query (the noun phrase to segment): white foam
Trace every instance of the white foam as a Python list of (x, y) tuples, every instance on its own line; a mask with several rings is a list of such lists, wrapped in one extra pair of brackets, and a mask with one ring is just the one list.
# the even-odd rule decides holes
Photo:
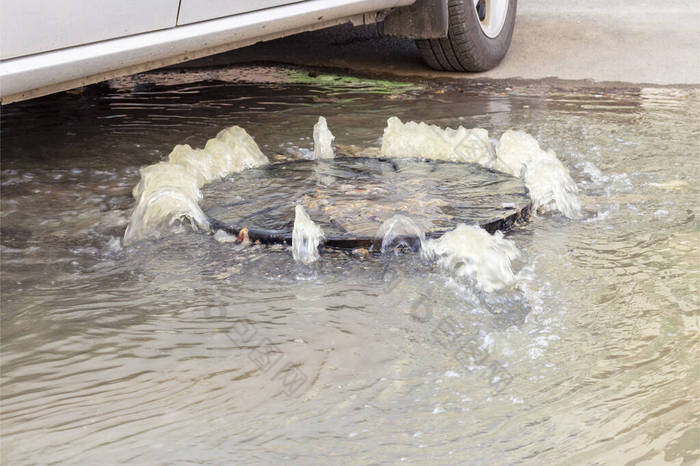
[(317, 123), (314, 125), (313, 132), (314, 148), (313, 159), (331, 159), (335, 156), (332, 144), (335, 138), (328, 128), (326, 120), (323, 116), (320, 116)]
[(169, 156), (169, 160), (172, 165), (181, 166), (192, 175), (196, 177), (199, 187), (233, 173), (238, 173), (246, 169), (261, 166), (270, 162), (260, 150), (252, 138), (241, 127), (235, 126), (220, 131), (216, 137), (208, 140), (204, 149), (193, 149), (188, 145), (179, 145), (175, 147)]
[(295, 210), (295, 218), (292, 236), (292, 247), (293, 257), (295, 261), (305, 264), (309, 264), (315, 262), (319, 257), (319, 252), (318, 247), (321, 241), (325, 237), (321, 228), (313, 222), (301, 205), (296, 205)]
[(389, 158), (416, 158), (430, 160), (442, 160), (456, 162), (471, 162), (487, 167), (492, 167), (496, 160), (495, 153), (489, 140), (488, 133), (485, 129), (466, 129), (460, 125), (457, 129), (447, 128), (443, 129), (437, 126), (424, 123), (411, 121), (404, 123), (397, 117), (390, 117), (382, 137), (381, 156)]
[(182, 218), (188, 219), (192, 225), (205, 231), (210, 227), (206, 216), (194, 199), (183, 194), (183, 192), (176, 189), (172, 190), (165, 188), (141, 197), (134, 210), (124, 235), (124, 246), (146, 238), (158, 238), (166, 231), (166, 227), (174, 225)]
[(148, 238), (158, 237), (167, 232), (167, 227), (176, 223), (182, 218), (188, 219), (193, 226), (204, 230), (209, 228), (208, 219), (199, 206), (202, 196), (200, 189), (205, 184), (234, 173), (269, 163), (252, 138), (242, 128), (235, 126), (220, 131), (215, 138), (209, 140), (204, 149), (194, 149), (187, 145), (177, 145), (170, 154), (167, 162), (160, 162), (141, 169), (141, 179), (133, 191), (136, 203), (124, 236), (124, 246)]
[(497, 291), (513, 285), (516, 280), (511, 265), (511, 261), (519, 257), (520, 253), (513, 242), (504, 238), (501, 232), (491, 235), (478, 226), (469, 226), (461, 223), (453, 230), (446, 233), (438, 239), (430, 239), (426, 241), (422, 250), (423, 257), (434, 260), (442, 267), (459, 276), (473, 279), (478, 287), (484, 291), (489, 292)]
[(198, 188), (222, 176), (224, 172), (223, 167), (220, 167), (215, 158), (211, 153), (203, 149), (194, 149), (188, 145), (176, 145), (168, 156), (169, 164), (173, 167), (180, 168), (194, 179)]
[(217, 230), (215, 234), (213, 236), (216, 241), (220, 243), (233, 243), (237, 242), (237, 237), (226, 232), (222, 230)]
[(581, 207), (577, 196), (578, 189), (567, 168), (559, 161), (554, 152), (541, 149), (537, 141), (530, 135), (522, 131), (508, 130), (501, 136), (496, 151), (498, 160), (494, 168), (498, 170), (521, 178), (529, 189), (534, 209), (543, 213), (557, 211), (570, 218), (581, 218)]
[(183, 167), (164, 162), (161, 162), (145, 167), (140, 170), (141, 179), (131, 192), (138, 204), (143, 198), (148, 197), (154, 193), (167, 189), (180, 191), (185, 196), (194, 199), (199, 202), (202, 197), (196, 177)]
[(521, 178), (530, 191), (535, 210), (543, 213), (557, 211), (570, 218), (581, 218), (581, 207), (577, 196), (578, 189), (568, 170), (559, 160), (553, 151), (543, 151), (533, 137), (522, 131), (507, 130), (502, 136), (495, 151), (489, 139), (487, 130), (481, 129), (466, 129), (461, 126), (456, 129), (439, 127), (421, 122), (411, 121), (404, 123), (396, 117), (390, 117), (382, 137), (381, 156), (389, 158), (418, 158), (428, 160), (439, 160), (476, 163), (484, 167), (498, 170)]

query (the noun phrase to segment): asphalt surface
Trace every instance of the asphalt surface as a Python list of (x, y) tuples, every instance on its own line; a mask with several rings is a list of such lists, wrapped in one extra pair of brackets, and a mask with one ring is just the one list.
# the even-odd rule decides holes
[(654, 84), (700, 84), (700, 2), (693, 0), (675, 0), (663, 2), (646, 0), (612, 2), (601, 0), (580, 1), (568, 0), (520, 0), (514, 35), (509, 53), (499, 66), (487, 73), (449, 73), (432, 71), (423, 62), (413, 41), (379, 37), (376, 26), (354, 27), (344, 25), (324, 30), (305, 33), (256, 45), (197, 61), (195, 65), (218, 65), (234, 63), (267, 61), (312, 66), (323, 66), (361, 72), (427, 77), (445, 77), (461, 79), (528, 79), (557, 78), (565, 80), (584, 80)]

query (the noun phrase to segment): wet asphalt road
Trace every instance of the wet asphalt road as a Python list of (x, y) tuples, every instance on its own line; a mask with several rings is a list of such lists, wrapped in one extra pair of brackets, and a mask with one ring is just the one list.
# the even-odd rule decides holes
[(597, 0), (582, 2), (571, 0), (520, 0), (516, 26), (510, 51), (500, 66), (488, 72), (475, 74), (435, 72), (424, 65), (413, 42), (379, 37), (375, 25), (358, 28), (344, 25), (324, 30), (300, 34), (211, 57), (190, 63), (212, 65), (257, 61), (267, 61), (303, 65), (336, 67), (356, 72), (387, 73), (404, 76), (494, 79), (537, 79), (551, 77), (568, 80), (592, 80), (600, 82), (627, 82), (653, 84), (700, 84), (700, 3), (688, 0), (674, 0), (666, 2), (643, 0), (612, 2)]

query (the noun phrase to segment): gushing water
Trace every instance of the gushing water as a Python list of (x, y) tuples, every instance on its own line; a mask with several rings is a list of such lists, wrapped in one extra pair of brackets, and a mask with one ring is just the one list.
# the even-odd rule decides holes
[(495, 151), (491, 144), (486, 130), (477, 128), (468, 130), (461, 126), (456, 129), (439, 127), (421, 122), (417, 123), (412, 121), (404, 123), (396, 117), (390, 117), (387, 122), (382, 141), (381, 156), (391, 158), (411, 157), (432, 160), (443, 160), (466, 163), (475, 163), (485, 167), (495, 169), (521, 178), (529, 189), (535, 210), (542, 212), (559, 212), (570, 218), (579, 218), (581, 214), (580, 202), (577, 197), (578, 189), (568, 170), (558, 159), (553, 151), (543, 151), (533, 137), (522, 131), (508, 130), (503, 134)]
[(529, 190), (534, 209), (544, 213), (557, 211), (569, 218), (579, 218), (581, 214), (581, 206), (577, 197), (578, 189), (568, 170), (558, 159), (553, 151), (546, 151), (541, 149), (537, 141), (530, 135), (522, 131), (507, 130), (501, 137), (496, 150), (498, 159), (495, 168), (506, 173), (522, 178)]
[(402, 215), (395, 215), (383, 222), (375, 235), (376, 242), (381, 241), (381, 252), (384, 253), (391, 249), (403, 246), (408, 247), (414, 250), (422, 249), (425, 239), (425, 234), (422, 228), (418, 225), (409, 217)]
[(428, 260), (435, 261), (443, 268), (460, 277), (465, 277), (473, 280), (478, 288), (486, 292), (498, 291), (515, 284), (515, 278), (510, 261), (518, 258), (520, 254), (514, 242), (503, 238), (502, 231), (492, 235), (477, 225), (472, 226), (461, 224), (438, 239), (426, 239), (424, 232), (412, 219), (404, 215), (396, 215), (383, 222), (375, 236), (376, 241), (381, 241), (381, 252), (385, 253), (390, 250), (402, 246), (421, 251), (422, 257)]
[[(696, 157), (700, 99), (697, 89), (629, 88), (610, 93), (593, 85), (572, 89), (518, 83), (517, 90), (492, 82), (439, 96), (418, 90), (384, 94), (340, 86), (258, 86), (223, 80), (200, 83), (202, 72), (194, 71), (196, 85), (182, 83), (182, 73), (164, 72), (171, 84), (153, 84), (153, 73), (134, 77), (148, 86), (99, 87), (97, 99), (65, 93), (2, 107), (1, 124), (0, 304), (2, 321), (0, 416), (3, 439), (0, 463), (222, 463), (234, 455), (241, 463), (310, 462), (331, 456), (336, 463), (618, 464), (649, 463), (692, 464), (697, 461), (697, 285), (700, 158)], [(468, 280), (409, 255), (385, 258), (330, 253), (313, 265), (313, 274), (300, 274), (290, 252), (274, 246), (242, 247), (228, 235), (173, 235), (124, 250), (119, 241), (135, 203), (130, 191), (139, 182), (138, 168), (166, 158), (174, 143), (200, 137), (223, 121), (255, 129), (256, 141), (268, 155), (294, 153), (291, 143), (310, 132), (320, 112), (344, 130), (335, 141), (364, 148), (377, 139), (391, 113), (406, 119), (439, 118), (443, 125), (485, 126), (497, 137), (513, 126), (534, 134), (543, 150), (554, 149), (578, 185), (588, 220), (565, 222), (540, 216), (509, 234), (523, 256), (511, 265), (516, 277), (512, 289), (476, 294)], [(290, 231), (295, 196), (281, 191), (272, 202), (286, 203)], [(225, 69), (226, 79), (241, 79), (241, 68)], [(272, 193), (280, 180), (260, 177)], [(424, 184), (402, 184), (402, 188), (421, 192)], [(199, 205), (208, 213), (209, 190)], [(447, 242), (449, 235), (425, 248)]]
[(332, 143), (335, 137), (328, 128), (326, 120), (323, 116), (320, 116), (317, 123), (314, 125), (313, 132), (314, 148), (313, 159), (317, 160), (322, 159), (331, 159), (335, 157), (333, 146), (332, 148)]
[(313, 222), (301, 205), (296, 205), (295, 210), (295, 218), (292, 237), (292, 250), (294, 260), (303, 264), (309, 264), (314, 262), (319, 259), (319, 252), (318, 248), (324, 236), (323, 230)]
[(453, 230), (446, 233), (438, 239), (426, 241), (421, 253), (425, 258), (437, 261), (440, 266), (459, 276), (473, 279), (478, 287), (486, 292), (497, 291), (513, 285), (516, 280), (510, 262), (518, 258), (520, 254), (514, 242), (504, 239), (502, 232), (491, 235), (480, 227), (460, 224)]
[(234, 173), (269, 163), (267, 157), (262, 153), (253, 139), (240, 127), (234, 126), (219, 132), (216, 137), (208, 140), (204, 149), (193, 149), (188, 145), (177, 145), (170, 154), (168, 162), (160, 162), (141, 169), (141, 179), (133, 191), (136, 204), (124, 235), (124, 244), (127, 245), (143, 239), (160, 236), (172, 225), (182, 218), (187, 218), (193, 226), (205, 230), (210, 227), (207, 217), (199, 206), (202, 196), (200, 188), (206, 184)]
[(437, 126), (424, 123), (411, 121), (404, 123), (397, 117), (390, 117), (384, 130), (381, 149), (381, 156), (389, 158), (415, 158), (456, 162), (471, 162), (490, 168), (494, 165), (496, 156), (489, 139), (487, 130), (478, 128), (474, 129), (466, 129), (461, 126), (456, 129), (448, 128), (443, 129)]
[[(185, 190), (176, 185), (169, 186), (164, 184), (159, 186), (157, 190), (139, 197), (124, 235), (124, 245), (128, 245), (140, 240), (148, 238), (158, 238), (181, 219), (187, 218), (192, 226), (206, 231), (210, 226), (207, 217), (198, 205), (198, 201), (202, 195), (189, 197)], [(182, 181), (186, 183), (187, 178), (183, 177)]]
[[(570, 218), (580, 218), (581, 208), (577, 196), (578, 190), (568, 171), (552, 151), (542, 150), (536, 140), (525, 132), (508, 130), (503, 134), (496, 150), (492, 147), (485, 129), (441, 128), (421, 122), (403, 122), (395, 116), (386, 121), (380, 155), (390, 158), (419, 158), (477, 164), (521, 177), (529, 189), (535, 208), (542, 212), (558, 211)], [(159, 237), (180, 219), (187, 218), (193, 227), (205, 230), (209, 228), (208, 219), (199, 206), (202, 196), (200, 189), (203, 185), (237, 172), (269, 163), (254, 141), (242, 128), (236, 126), (224, 130), (207, 142), (204, 149), (193, 149), (188, 145), (177, 145), (169, 155), (169, 162), (161, 162), (141, 169), (141, 180), (132, 192), (137, 202), (124, 236), (124, 245), (149, 237)], [(328, 129), (325, 117), (320, 117), (314, 128), (314, 159), (334, 158), (332, 142), (335, 138)], [(402, 220), (395, 225), (403, 224)]]

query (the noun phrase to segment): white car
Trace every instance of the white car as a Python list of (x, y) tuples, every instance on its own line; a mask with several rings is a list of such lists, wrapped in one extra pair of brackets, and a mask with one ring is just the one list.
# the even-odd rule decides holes
[(516, 0), (259, 0), (255, 2), (242, 0), (0, 0), (0, 98), (2, 103), (9, 103), (197, 58), (284, 36), (347, 22), (358, 24), (380, 23), (383, 35), (415, 39), (427, 65), (440, 70), (463, 71), (482, 71), (493, 67), (500, 62), (509, 47), (515, 20)]

